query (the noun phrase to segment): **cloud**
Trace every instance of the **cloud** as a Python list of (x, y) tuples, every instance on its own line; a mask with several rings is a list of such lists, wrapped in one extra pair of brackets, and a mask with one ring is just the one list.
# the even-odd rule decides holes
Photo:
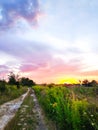
[(0, 65), (0, 79), (4, 79), (5, 78), (6, 80), (9, 72), (8, 70), (9, 68), (5, 65)]
[[(48, 61), (44, 62), (46, 63), (37, 67), (39, 68), (33, 68), (33, 67), (32, 65), (30, 69), (30, 66), (28, 69), (28, 66), (25, 66), (25, 72), (24, 70), (23, 75), (27, 75), (32, 79), (38, 83), (43, 83), (47, 82), (48, 83), (52, 82), (56, 82), (56, 79), (60, 79), (59, 80), (63, 77), (61, 76), (66, 77), (72, 77), (74, 74), (74, 76), (78, 74), (79, 74), (79, 70), (81, 66), (82, 65), (78, 65), (77, 61), (73, 61), (74, 63), (71, 62), (71, 61), (67, 63), (66, 63), (61, 59), (59, 58), (58, 60), (57, 58), (55, 59), (52, 58), (51, 60), (49, 59), (46, 60)], [(31, 69), (30, 70), (30, 71), (27, 70)]]
[(2, 0), (4, 1), (0, 1), (0, 28), (6, 29), (4, 28), (12, 27), (13, 24), (17, 23), (18, 20), (23, 19), (27, 21), (29, 23), (33, 25), (34, 23), (34, 25), (37, 24), (37, 20), (38, 14), (39, 16), (41, 12), (40, 9), (40, 5), (38, 0), (12, 0), (8, 1), (6, 0)]
[(93, 70), (95, 71), (90, 71), (82, 72), (81, 75), (86, 76), (98, 76), (98, 70)]
[(31, 56), (41, 55), (39, 54), (43, 55), (48, 52), (48, 46), (43, 44), (42, 42), (38, 42), (34, 40), (30, 41), (29, 40), (25, 40), (16, 35), (11, 35), (13, 36), (9, 35), (3, 35), (2, 37), (1, 35), (0, 42), (0, 51), (7, 53), (11, 55), (13, 55), (19, 57), (23, 57), (21, 58), (25, 57), (26, 58), (28, 56), (33, 57)]
[(30, 64), (32, 63), (28, 64), (22, 64), (22, 66), (20, 68), (21, 72), (26, 72), (24, 73), (34, 71), (40, 67), (36, 64)]
[(8, 67), (5, 65), (0, 65), (0, 72), (4, 72), (7, 71)]

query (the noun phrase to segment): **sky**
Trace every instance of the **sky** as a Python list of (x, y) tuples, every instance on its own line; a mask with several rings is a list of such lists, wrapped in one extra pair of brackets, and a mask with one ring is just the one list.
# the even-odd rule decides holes
[(94, 79), (98, 80), (98, 0), (8, 0), (0, 0), (0, 78), (7, 78), (8, 74), (12, 71), (19, 74), (21, 76), (29, 77), (37, 83), (68, 83), (72, 82), (73, 83), (79, 80), (87, 79), (90, 80)]

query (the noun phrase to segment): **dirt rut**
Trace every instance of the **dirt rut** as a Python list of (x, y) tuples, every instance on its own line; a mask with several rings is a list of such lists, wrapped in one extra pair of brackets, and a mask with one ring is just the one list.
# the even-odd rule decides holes
[(32, 92), (31, 96), (33, 97), (34, 105), (33, 111), (35, 114), (37, 121), (37, 123), (36, 130), (48, 130), (48, 129), (45, 123), (44, 116), (42, 113), (42, 112), (41, 108), (39, 104), (36, 96), (34, 90), (32, 90)]
[(4, 130), (4, 128), (7, 124), (14, 116), (16, 112), (21, 105), (23, 101), (27, 94), (28, 94), (29, 90), (28, 91), (28, 92), (24, 94), (20, 97), (16, 99), (9, 102), (5, 103), (4, 104), (0, 106), (0, 130)]

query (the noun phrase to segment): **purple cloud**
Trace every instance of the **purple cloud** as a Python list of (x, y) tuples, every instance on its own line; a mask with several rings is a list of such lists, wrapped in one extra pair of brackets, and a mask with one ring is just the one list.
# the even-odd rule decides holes
[(37, 24), (37, 18), (36, 18), (41, 12), (40, 13), (39, 1), (37, 0), (12, 0), (8, 1), (6, 0), (2, 0), (4, 1), (0, 1), (0, 28), (6, 29), (7, 28), (12, 26), (18, 19), (22, 18), (28, 22), (28, 23), (36, 25), (34, 24)]
[(38, 69), (39, 65), (38, 67), (35, 63), (35, 65), (33, 64), (26, 64), (22, 66), (21, 65), (20, 70), (23, 72), (30, 72), (34, 70)]
[(5, 78), (3, 77), (7, 78), (7, 75), (9, 71), (9, 68), (5, 65), (0, 65), (0, 79)]
[(9, 68), (5, 65), (0, 65), (0, 72), (7, 70)]

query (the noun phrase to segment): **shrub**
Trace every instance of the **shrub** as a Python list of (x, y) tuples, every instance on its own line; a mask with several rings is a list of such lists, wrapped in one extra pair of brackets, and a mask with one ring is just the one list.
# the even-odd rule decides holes
[(6, 91), (7, 87), (6, 89), (6, 85), (5, 81), (0, 81), (0, 91), (1, 93)]

